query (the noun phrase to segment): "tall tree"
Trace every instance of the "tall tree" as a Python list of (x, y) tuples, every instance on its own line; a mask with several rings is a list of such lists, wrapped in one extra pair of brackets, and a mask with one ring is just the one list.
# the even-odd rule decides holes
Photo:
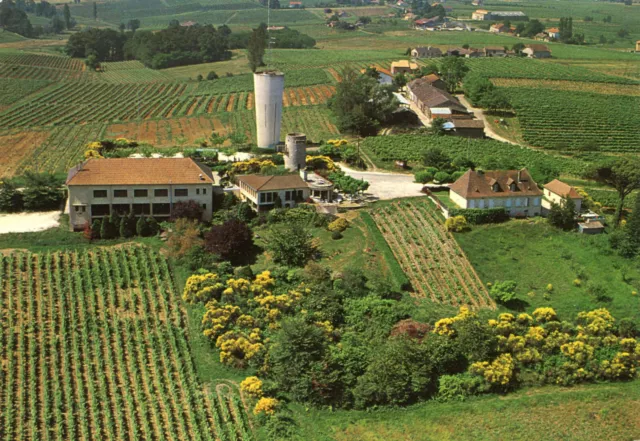
[(625, 227), (622, 241), (620, 245), (620, 251), (623, 256), (632, 257), (640, 253), (640, 193), (637, 193), (633, 210), (627, 222)]
[(386, 122), (397, 108), (397, 103), (390, 86), (380, 85), (373, 77), (366, 75), (362, 75), (351, 69), (346, 69), (341, 73), (342, 81), (336, 86), (336, 92), (330, 101), (329, 106), (336, 116), (339, 128), (344, 131), (358, 134), (364, 136), (375, 134), (380, 124)]
[(264, 56), (267, 43), (267, 37), (266, 26), (262, 23), (258, 28), (254, 29), (249, 39), (247, 46), (248, 58), (250, 68), (254, 73), (259, 67), (264, 66)]
[(616, 226), (620, 224), (625, 198), (633, 191), (640, 188), (640, 159), (636, 158), (623, 157), (614, 160), (608, 163), (595, 166), (591, 171), (591, 177), (599, 182), (613, 186), (618, 193), (618, 204), (616, 208), (615, 221)]
[(446, 84), (449, 92), (453, 93), (461, 82), (469, 70), (469, 67), (465, 63), (463, 58), (455, 57), (445, 57), (440, 66), (440, 70), (441, 76)]
[(132, 19), (128, 21), (127, 26), (128, 29), (135, 33), (136, 30), (140, 28), (141, 24), (140, 20), (138, 19)]
[(97, 3), (95, 2), (93, 2), (93, 19), (97, 21)]
[(68, 30), (72, 28), (72, 22), (70, 9), (67, 3), (64, 5), (63, 14), (66, 29)]

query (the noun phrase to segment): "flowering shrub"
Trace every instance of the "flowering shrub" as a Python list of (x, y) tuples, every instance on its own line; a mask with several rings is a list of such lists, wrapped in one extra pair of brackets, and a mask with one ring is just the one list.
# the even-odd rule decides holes
[(535, 320), (540, 323), (544, 323), (557, 320), (557, 315), (554, 309), (549, 307), (541, 307), (533, 311), (532, 315)]
[(447, 231), (454, 232), (462, 232), (470, 230), (470, 227), (465, 217), (461, 215), (450, 217), (445, 221), (445, 227)]
[(262, 381), (254, 376), (250, 376), (252, 377), (248, 377), (240, 383), (240, 389), (245, 392), (249, 395), (253, 397), (258, 398), (262, 397), (263, 393), (262, 388)]
[(349, 224), (349, 223), (346, 219), (342, 218), (337, 218), (337, 219), (330, 223), (329, 223), (327, 227), (328, 231), (333, 232), (342, 232), (348, 228)]
[(326, 156), (307, 156), (306, 163), (307, 167), (313, 170), (326, 170), (330, 172), (338, 170), (338, 168), (335, 163), (330, 157)]
[(470, 368), (470, 373), (483, 376), (487, 382), (494, 386), (503, 387), (509, 384), (513, 377), (515, 364), (511, 354), (502, 354), (496, 358), (493, 362), (477, 362), (472, 364)]
[(580, 312), (578, 315), (578, 322), (585, 325), (585, 330), (588, 334), (598, 336), (606, 335), (613, 329), (615, 320), (606, 308), (601, 308), (599, 309), (587, 312)]
[(188, 278), (183, 293), (183, 299), (189, 303), (205, 302), (211, 299), (219, 299), (223, 288), (223, 286), (217, 274), (208, 273), (203, 275), (193, 275)]
[(262, 169), (275, 168), (276, 164), (270, 160), (262, 160), (255, 158), (253, 158), (246, 161), (241, 161), (233, 163), (231, 167), (231, 174), (237, 175), (240, 174), (248, 174), (259, 173)]
[(257, 402), (253, 412), (255, 416), (256, 415), (264, 414), (268, 415), (272, 415), (276, 412), (279, 402), (275, 398), (267, 397), (263, 397)]

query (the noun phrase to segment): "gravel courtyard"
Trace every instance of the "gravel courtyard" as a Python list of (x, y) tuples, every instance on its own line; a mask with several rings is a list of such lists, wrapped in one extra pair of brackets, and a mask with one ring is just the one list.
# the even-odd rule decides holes
[(59, 226), (60, 211), (52, 211), (50, 212), (20, 213), (12, 214), (4, 214), (0, 215), (0, 234), (13, 233), (35, 232), (45, 230)]

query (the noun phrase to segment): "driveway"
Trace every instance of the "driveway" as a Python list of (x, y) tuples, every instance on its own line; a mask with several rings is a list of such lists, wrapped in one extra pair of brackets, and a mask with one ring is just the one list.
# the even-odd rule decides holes
[(371, 184), (365, 195), (377, 199), (384, 200), (405, 197), (420, 196), (423, 185), (415, 182), (413, 175), (395, 173), (373, 172), (359, 171), (348, 168), (344, 164), (340, 164), (341, 169), (348, 175), (356, 179), (363, 179)]
[(20, 213), (12, 214), (0, 214), (0, 234), (13, 233), (35, 232), (45, 230), (59, 226), (60, 211), (53, 211), (49, 212)]
[(458, 95), (456, 96), (459, 100), (467, 109), (467, 110), (472, 112), (477, 119), (482, 120), (485, 126), (485, 134), (486, 136), (499, 141), (515, 145), (520, 145), (515, 142), (511, 140), (505, 138), (495, 133), (487, 121), (485, 114), (483, 109), (473, 107), (469, 101), (462, 95)]

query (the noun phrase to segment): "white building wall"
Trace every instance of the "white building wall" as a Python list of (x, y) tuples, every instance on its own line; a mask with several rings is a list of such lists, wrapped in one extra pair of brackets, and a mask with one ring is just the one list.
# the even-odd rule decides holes
[(537, 216), (541, 214), (542, 206), (542, 197), (489, 197), (466, 199), (451, 190), (448, 197), (461, 208), (472, 209), (481, 209), (498, 208), (502, 207), (506, 209), (512, 217), (521, 216)]
[[(81, 229), (87, 221), (91, 221), (92, 214), (91, 209), (92, 204), (98, 205), (145, 204), (175, 203), (181, 201), (195, 200), (204, 208), (203, 220), (209, 221), (212, 217), (213, 186), (206, 181), (201, 184), (177, 185), (147, 185), (125, 186), (110, 185), (96, 186), (68, 186), (68, 204), (70, 220), (70, 229)], [(169, 191), (169, 197), (154, 196), (155, 189), (165, 189)], [(137, 189), (147, 191), (147, 197), (135, 197), (133, 192)], [(94, 197), (94, 190), (107, 190), (107, 197)], [(127, 197), (114, 197), (114, 190), (127, 190)], [(175, 196), (175, 189), (187, 189), (187, 196)], [(77, 211), (76, 207), (86, 207)]]

